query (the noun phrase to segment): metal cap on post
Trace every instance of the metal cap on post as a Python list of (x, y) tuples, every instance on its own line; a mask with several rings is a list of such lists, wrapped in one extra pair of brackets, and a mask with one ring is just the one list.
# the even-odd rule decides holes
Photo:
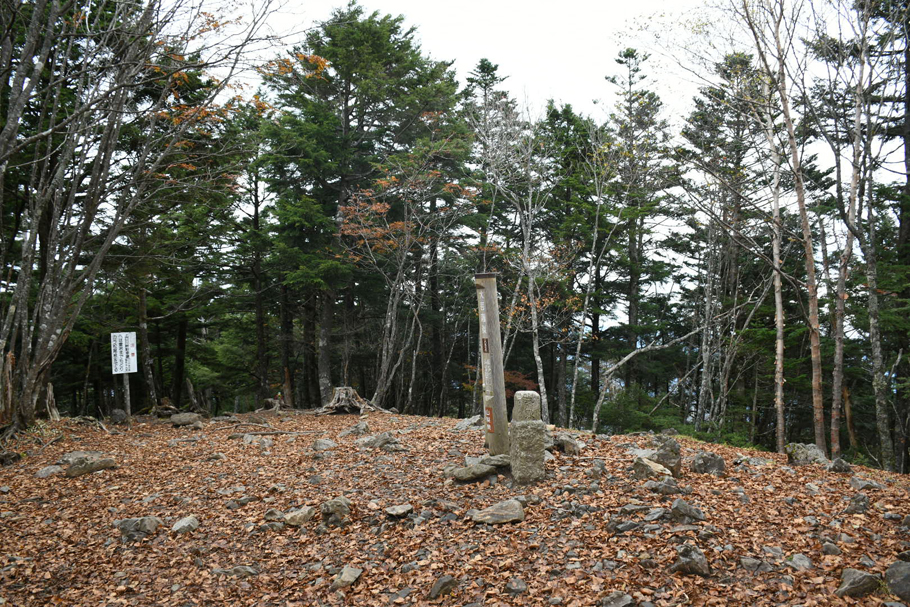
[(506, 454), (510, 452), (509, 432), (505, 392), (496, 279), (496, 274), (490, 273), (475, 274), (475, 283), (477, 290), (481, 348), (481, 363), (483, 383), (483, 400), (486, 437), (489, 450), (492, 455)]

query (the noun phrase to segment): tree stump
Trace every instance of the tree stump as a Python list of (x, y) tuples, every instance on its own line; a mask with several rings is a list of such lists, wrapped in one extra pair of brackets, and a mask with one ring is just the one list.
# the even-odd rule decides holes
[(315, 415), (340, 414), (362, 414), (367, 411), (388, 412), (384, 409), (375, 406), (365, 399), (359, 396), (356, 391), (351, 387), (335, 387), (333, 390), (333, 396), (332, 401), (315, 411)]

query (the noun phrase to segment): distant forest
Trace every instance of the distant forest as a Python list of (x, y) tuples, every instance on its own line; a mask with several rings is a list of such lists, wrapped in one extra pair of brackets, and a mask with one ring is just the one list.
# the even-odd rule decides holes
[[(779, 450), (788, 442), (813, 442), (831, 454), (905, 473), (910, 462), (910, 7), (901, 1), (731, 0), (721, 22), (703, 29), (736, 34), (704, 45), (689, 68), (704, 82), (685, 116), (670, 116), (654, 89), (647, 49), (627, 48), (602, 64), (617, 101), (605, 122), (552, 102), (537, 116), (505, 92), (495, 56), (479, 61), (461, 87), (449, 62), (429, 59), (405, 17), (368, 12), (354, 2), (330, 14), (295, 47), (279, 46), (259, 33), (270, 9), (267, 3), (242, 23), (186, 2), (99, 0), (75, 3), (8, 1), (0, 9), (0, 236), (0, 427), (19, 432), (54, 412), (105, 417), (125, 405), (123, 375), (111, 375), (110, 332), (138, 333), (138, 372), (128, 375), (133, 414), (168, 410), (247, 411), (273, 404), (310, 409), (328, 402), (334, 386), (351, 386), (377, 406), (419, 415), (466, 416), (480, 410), (476, 271), (497, 273), (507, 390), (539, 390), (546, 422), (604, 434), (673, 427), (701, 438)], [(259, 91), (233, 89), (232, 77), (248, 67), (257, 71)]]

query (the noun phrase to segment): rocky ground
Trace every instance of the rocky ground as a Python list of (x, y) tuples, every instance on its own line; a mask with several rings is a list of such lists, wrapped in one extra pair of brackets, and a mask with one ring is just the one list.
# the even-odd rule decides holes
[(0, 605), (543, 605), (636, 607), (686, 605), (898, 605), (910, 598), (910, 485), (907, 478), (863, 468), (788, 464), (786, 456), (744, 451), (671, 436), (556, 436), (544, 481), (525, 487), (513, 486), (505, 458), (484, 460), (482, 429), (447, 420), (383, 414), (316, 416), (285, 413), (199, 421), (190, 416), (175, 424), (146, 418), (108, 429), (71, 420), (50, 424), (7, 448), (26, 456), (0, 468)]

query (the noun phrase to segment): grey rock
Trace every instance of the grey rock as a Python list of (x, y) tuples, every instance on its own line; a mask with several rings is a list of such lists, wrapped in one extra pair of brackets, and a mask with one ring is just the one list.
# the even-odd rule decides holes
[(200, 524), (199, 520), (196, 517), (191, 515), (178, 520), (172, 527), (171, 531), (177, 533), (183, 534), (184, 533), (189, 533), (199, 528)]
[(350, 587), (359, 579), (363, 571), (362, 569), (361, 569), (346, 565), (334, 580), (331, 587), (334, 590)]
[(129, 417), (123, 409), (115, 408), (111, 412), (109, 419), (111, 423), (118, 425), (124, 424), (129, 421)]
[(847, 568), (842, 571), (841, 584), (834, 594), (840, 597), (850, 597), (857, 598), (865, 596), (877, 590), (881, 581), (881, 577), (851, 568)]
[(389, 507), (385, 509), (386, 514), (394, 518), (402, 518), (413, 512), (414, 508), (411, 504), (403, 504)]
[(473, 465), (462, 467), (455, 470), (454, 469), (453, 476), (456, 480), (463, 482), (474, 482), (482, 480), (494, 473), (496, 469), (492, 466), (481, 464), (473, 464)]
[(813, 569), (814, 566), (811, 560), (805, 555), (797, 553), (790, 556), (785, 559), (786, 564), (798, 571), (808, 570)]
[(672, 472), (662, 465), (651, 459), (639, 456), (633, 462), (633, 478), (640, 480), (644, 480), (650, 478), (662, 478), (668, 476), (672, 476)]
[(843, 473), (847, 474), (852, 473), (852, 467), (841, 458), (835, 458), (831, 463), (826, 466), (826, 471), (834, 473)]
[(217, 452), (205, 458), (206, 461), (221, 461), (226, 459), (226, 457), (223, 453), (219, 452)]
[(663, 519), (667, 516), (668, 512), (665, 508), (658, 507), (656, 508), (650, 509), (648, 513), (644, 516), (643, 520), (647, 522), (651, 522)]
[(115, 468), (117, 466), (115, 460), (111, 458), (99, 457), (90, 457), (86, 458), (75, 458), (65, 471), (65, 476), (72, 478), (88, 474), (107, 469)]
[(190, 426), (196, 422), (201, 422), (203, 417), (199, 414), (186, 412), (174, 414), (170, 417), (171, 424), (175, 427)]
[(283, 522), (288, 525), (298, 527), (303, 525), (313, 519), (316, 513), (316, 509), (310, 506), (304, 506), (285, 514)]
[(57, 465), (51, 465), (41, 468), (36, 474), (36, 478), (47, 478), (53, 475), (58, 474), (64, 471), (64, 467)]
[(159, 525), (164, 522), (159, 518), (154, 516), (147, 516), (145, 517), (131, 518), (115, 521), (115, 525), (118, 529), (123, 537), (127, 541), (138, 541), (154, 533)]
[(554, 440), (554, 447), (567, 455), (578, 455), (581, 451), (581, 446), (577, 440), (567, 433), (559, 433)]
[(529, 484), (544, 479), (546, 472), (545, 468), (546, 456), (545, 446), (546, 428), (544, 422), (538, 421), (513, 421), (510, 430), (510, 460), (512, 475), (515, 482), (521, 485)]
[(689, 489), (685, 489), (679, 486), (674, 478), (669, 474), (659, 481), (650, 480), (644, 483), (645, 488), (655, 493), (662, 495), (671, 495), (683, 493), (687, 493)]
[(471, 513), (472, 520), (477, 523), (494, 524), (503, 524), (524, 521), (524, 510), (520, 502), (514, 499), (510, 499), (496, 504), (485, 509)]
[(358, 439), (354, 443), (361, 448), (389, 450), (390, 446), (394, 451), (394, 448), (400, 446), (399, 440), (393, 436), (391, 432), (383, 432), (378, 434)]
[(498, 455), (488, 455), (480, 459), (478, 463), (497, 468), (508, 468), (511, 464), (511, 459), (509, 454), (500, 454)]
[(681, 524), (689, 524), (696, 521), (705, 521), (705, 514), (699, 509), (682, 499), (678, 498), (672, 504), (670, 514), (672, 520)]
[(823, 451), (813, 444), (790, 443), (785, 446), (785, 451), (788, 457), (788, 464), (799, 466), (813, 464), (820, 464), (827, 465), (829, 462)]
[(345, 497), (341, 496), (326, 501), (320, 505), (320, 511), (322, 515), (323, 521), (326, 525), (331, 525), (340, 526), (346, 524), (351, 512), (351, 501)]
[(285, 514), (279, 510), (274, 508), (270, 508), (265, 512), (264, 516), (264, 520), (269, 521), (273, 521), (284, 522), (285, 518)]
[(722, 476), (725, 474), (725, 461), (722, 456), (709, 451), (699, 451), (694, 458), (690, 469), (695, 473)]
[(822, 545), (822, 554), (836, 556), (842, 554), (841, 550), (836, 544), (829, 542), (824, 542)]
[(894, 594), (904, 601), (910, 601), (910, 563), (902, 561), (897, 561), (888, 568), (885, 575), (885, 579), (890, 590)]
[(431, 589), (429, 595), (429, 599), (434, 600), (438, 598), (452, 593), (452, 591), (458, 586), (458, 580), (452, 576), (447, 574), (440, 577), (436, 580)]
[(850, 486), (856, 490), (861, 491), (871, 489), (879, 490), (884, 489), (882, 485), (874, 481), (858, 477), (852, 477), (849, 482)]
[(741, 567), (746, 570), (755, 573), (765, 573), (773, 571), (773, 568), (770, 564), (763, 560), (749, 557), (742, 557), (740, 560)]
[(505, 592), (511, 595), (515, 596), (527, 593), (528, 589), (527, 585), (524, 581), (519, 578), (512, 578), (506, 585)]
[(527, 421), (541, 421), (540, 395), (536, 392), (530, 391), (517, 391), (514, 396), (514, 404), (512, 414), (512, 422)]
[(711, 575), (711, 569), (703, 552), (695, 546), (690, 544), (685, 544), (677, 548), (678, 560), (667, 570), (671, 573), (677, 572), (707, 577)]
[(869, 505), (869, 498), (864, 494), (860, 493), (851, 498), (848, 506), (844, 511), (845, 514), (861, 514), (867, 512)]
[(483, 427), (484, 423), (482, 415), (476, 415), (471, 417), (460, 420), (453, 428), (454, 431), (464, 431)]
[(222, 575), (232, 577), (244, 578), (260, 574), (257, 568), (250, 566), (245, 566), (241, 565), (226, 569), (216, 568), (212, 570), (212, 575)]
[(654, 454), (650, 459), (668, 469), (674, 478), (680, 478), (682, 464), (681, 453), (681, 448), (679, 444), (675, 439), (669, 438), (665, 438), (662, 443)]
[(366, 421), (362, 421), (342, 431), (338, 436), (339, 438), (343, 438), (350, 435), (362, 436), (370, 432), (369, 424)]
[(335, 442), (329, 439), (318, 439), (313, 442), (312, 447), (313, 451), (327, 451), (332, 449), (338, 446)]
[(617, 590), (612, 592), (601, 600), (598, 607), (635, 607), (637, 602), (629, 595)]

